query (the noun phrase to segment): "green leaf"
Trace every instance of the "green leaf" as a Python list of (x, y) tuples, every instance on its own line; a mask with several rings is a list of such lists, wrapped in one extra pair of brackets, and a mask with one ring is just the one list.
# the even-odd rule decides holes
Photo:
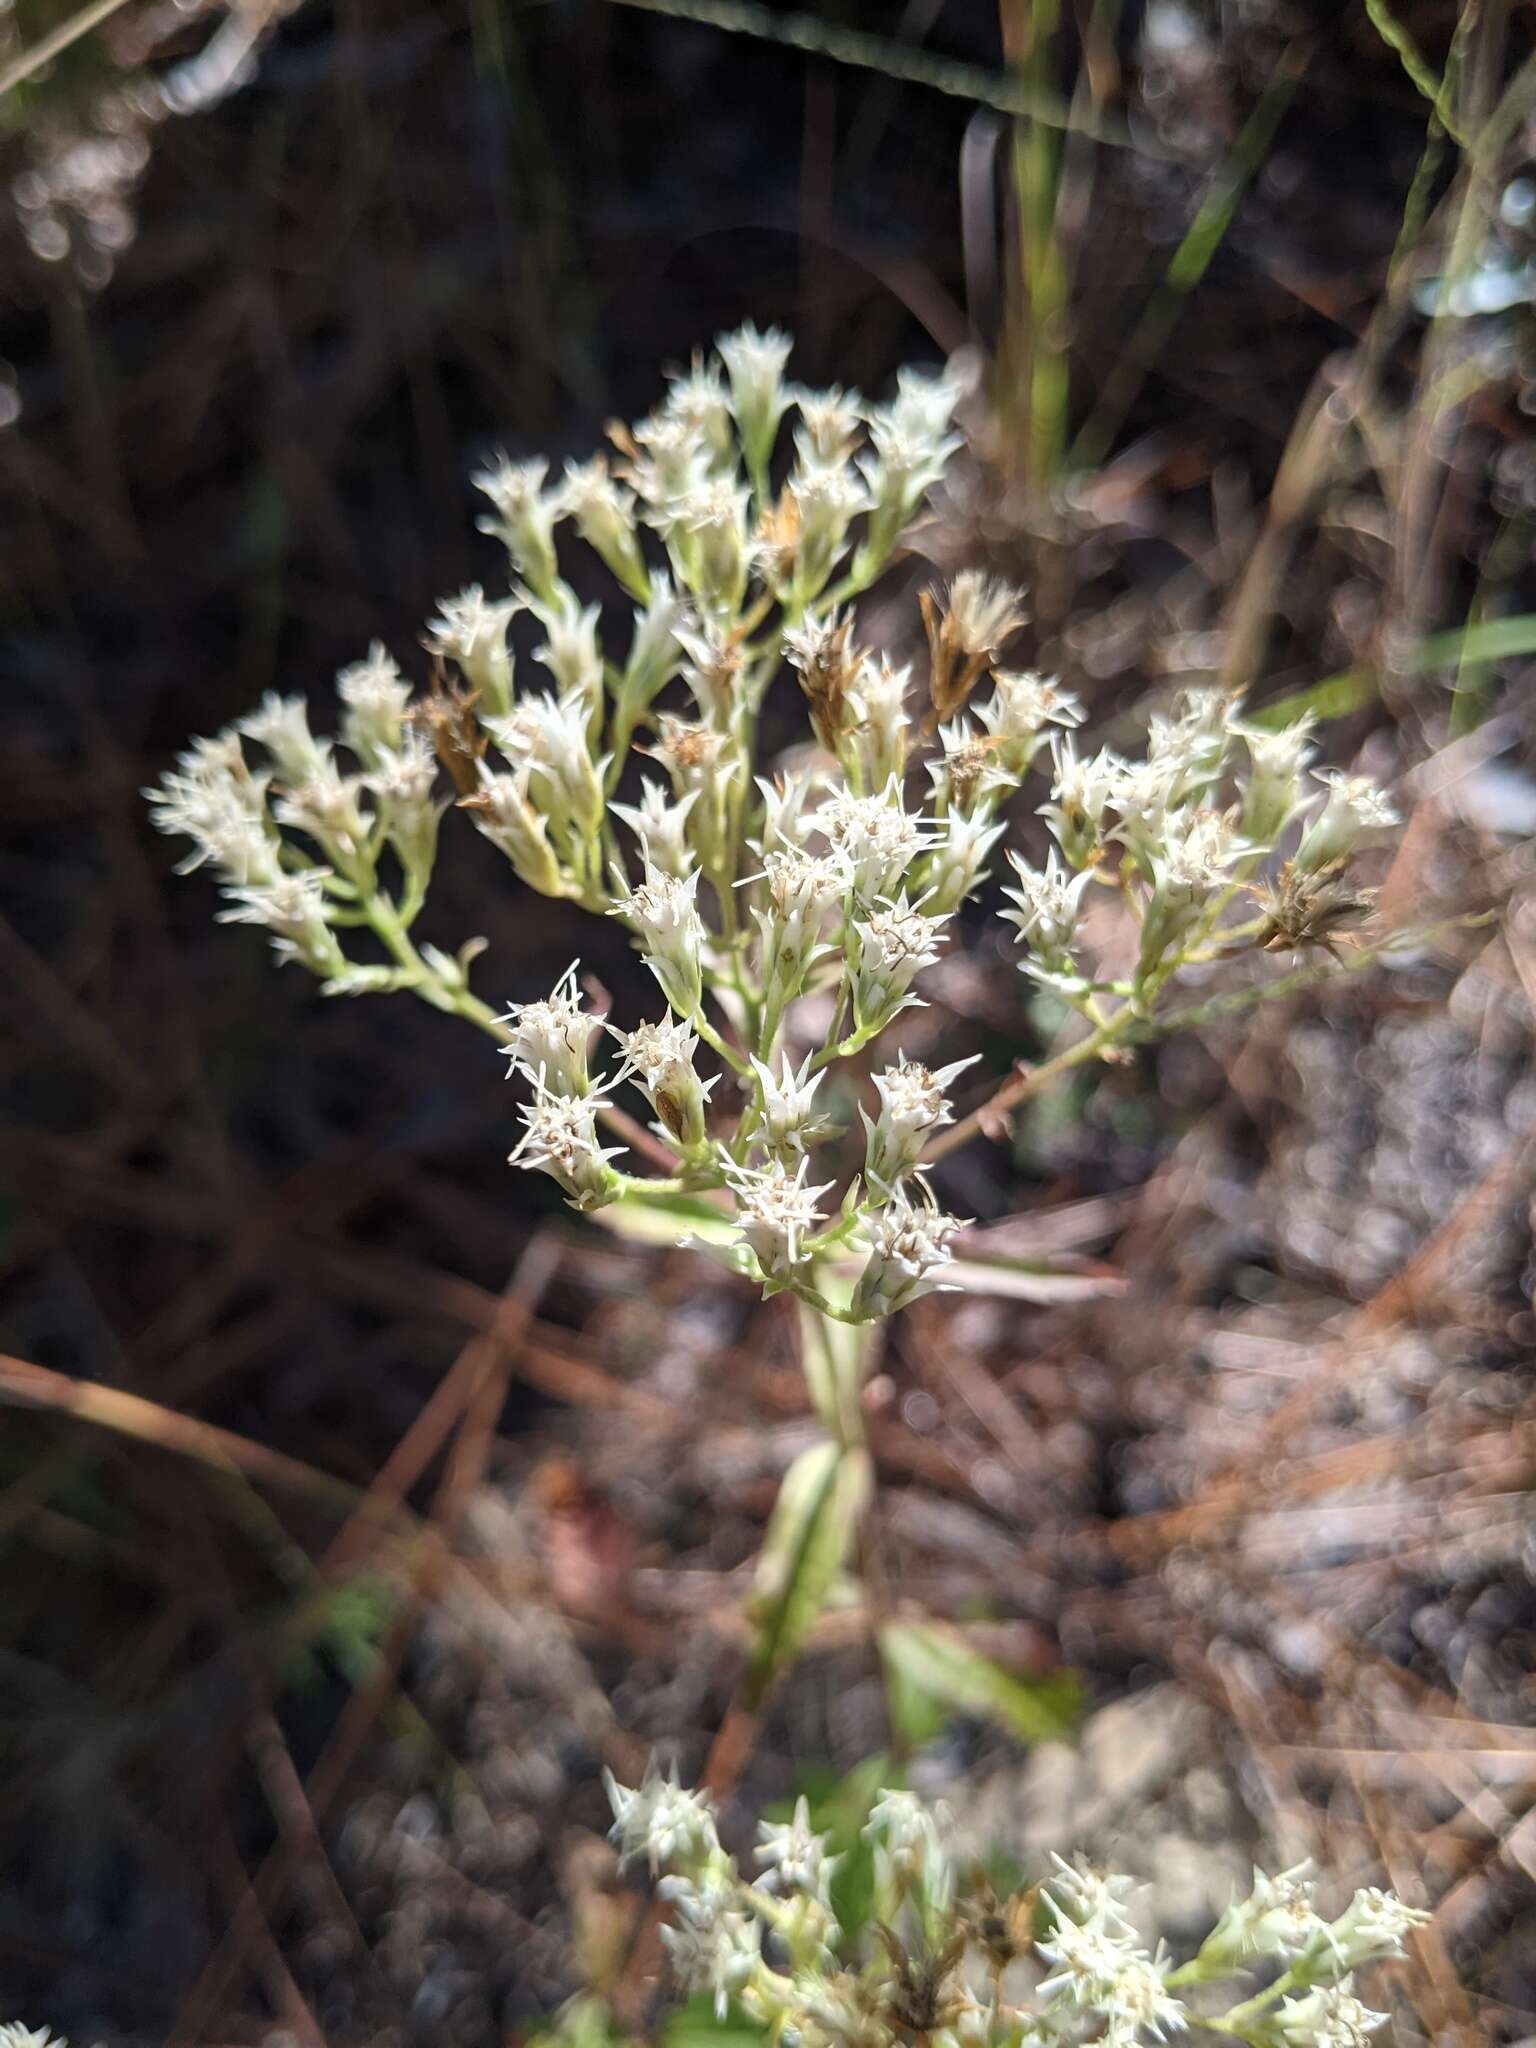
[(668, 2017), (660, 2032), (661, 2048), (757, 2048), (768, 2039), (768, 2031), (733, 2003), (722, 2018), (716, 2016), (711, 1993), (702, 1993), (694, 1996)]
[(668, 1192), (651, 1193), (635, 1187), (607, 1207), (593, 1212), (595, 1219), (622, 1236), (641, 1243), (675, 1245), (680, 1238), (691, 1236), (710, 1244), (730, 1245), (738, 1233), (729, 1213), (706, 1196)]
[(866, 1452), (820, 1442), (801, 1454), (786, 1472), (765, 1536), (747, 1609), (755, 1633), (749, 1658), (747, 1690), (750, 1700), (760, 1701), (776, 1678), (792, 1663), (803, 1639), (822, 1610), (847, 1557), (870, 1487), (870, 1465)]
[(1123, 1293), (1128, 1284), (1122, 1275), (1105, 1266), (1076, 1270), (1048, 1260), (977, 1254), (952, 1260), (942, 1277), (946, 1283), (969, 1293), (984, 1293), (1039, 1303), (1078, 1301)]
[(900, 1622), (888, 1623), (880, 1632), (881, 1655), (913, 1686), (963, 1712), (992, 1721), (1025, 1742), (1064, 1739), (1071, 1731), (1078, 1709), (1078, 1686), (1071, 1673), (1055, 1673), (1040, 1679), (1022, 1679), (970, 1645), (956, 1631), (936, 1622)]
[[(1425, 637), (1397, 663), (1398, 673), (1414, 676), (1536, 653), (1536, 612), (1491, 619)], [(1374, 669), (1360, 668), (1340, 672), (1290, 694), (1249, 715), (1254, 724), (1266, 730), (1282, 730), (1310, 712), (1321, 721), (1344, 716), (1367, 705), (1378, 691), (1379, 675)]]
[(1252, 724), (1265, 731), (1278, 731), (1297, 723), (1309, 714), (1322, 722), (1346, 716), (1370, 702), (1376, 694), (1377, 682), (1374, 670), (1362, 669), (1342, 672), (1305, 687), (1247, 715)]

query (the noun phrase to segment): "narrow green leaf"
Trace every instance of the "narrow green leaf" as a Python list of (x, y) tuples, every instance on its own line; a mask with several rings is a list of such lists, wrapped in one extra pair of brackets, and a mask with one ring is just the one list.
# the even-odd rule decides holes
[[(1400, 674), (1415, 676), (1536, 653), (1536, 612), (1489, 619), (1425, 637), (1396, 664)], [(1267, 730), (1282, 730), (1310, 712), (1321, 721), (1344, 716), (1367, 705), (1378, 691), (1378, 671), (1361, 667), (1337, 673), (1290, 694), (1250, 714), (1253, 723)]]
[(662, 2048), (755, 2048), (768, 2040), (768, 2030), (733, 2003), (722, 2018), (716, 2016), (711, 1993), (697, 1994), (668, 2017), (661, 2033)]
[(1042, 1679), (1022, 1679), (972, 1647), (955, 1631), (938, 1623), (890, 1622), (880, 1633), (881, 1654), (914, 1685), (953, 1708), (995, 1722), (1025, 1742), (1060, 1739), (1070, 1733), (1077, 1712), (1077, 1686), (1070, 1674), (1056, 1673)]
[(803, 1639), (822, 1610), (846, 1558), (871, 1484), (867, 1453), (820, 1442), (801, 1454), (786, 1473), (767, 1529), (747, 1609), (755, 1631), (748, 1667), (748, 1694), (759, 1701), (776, 1678), (791, 1664)]
[(1268, 731), (1279, 731), (1310, 715), (1322, 722), (1346, 716), (1370, 702), (1377, 692), (1376, 672), (1366, 669), (1340, 672), (1287, 695), (1260, 709), (1245, 714), (1255, 726)]
[(739, 1233), (725, 1209), (702, 1195), (646, 1192), (642, 1187), (629, 1189), (619, 1200), (594, 1213), (596, 1219), (620, 1235), (637, 1242), (670, 1245), (685, 1237), (694, 1237), (710, 1244), (729, 1245)]

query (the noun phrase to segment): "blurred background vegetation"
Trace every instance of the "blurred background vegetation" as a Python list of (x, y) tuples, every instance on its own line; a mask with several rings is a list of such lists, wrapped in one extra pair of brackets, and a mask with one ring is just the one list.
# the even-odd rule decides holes
[[(1081, 1844), (1157, 1876), (1175, 1938), (1213, 1917), (1252, 1856), (1310, 1852), (1437, 1909), (1395, 1991), (1402, 2039), (1515, 2040), (1536, 2034), (1531, 1342), (1532, 707), (1536, 220), (1529, 9), (1498, 0), (908, 0), (904, 6), (371, 0), (96, 6), (88, 32), (55, 0), (0, 7), (0, 773), (4, 1144), (0, 1151), (0, 2010), (99, 2040), (496, 2042), (527, 2030), (585, 1978), (611, 1981), (634, 1927), (602, 1842), (601, 1763), (631, 1772), (656, 1740), (696, 1770), (726, 1704), (761, 1519), (807, 1427), (788, 1323), (681, 1255), (594, 1241), (502, 1163), (515, 1128), (498, 1061), (417, 1005), (331, 1004), (210, 919), (207, 888), (172, 881), (137, 794), (191, 731), (213, 731), (272, 687), (316, 696), (377, 636), (406, 660), (439, 597), (502, 567), (472, 526), (467, 476), (487, 450), (581, 457), (715, 331), (746, 318), (793, 328), (798, 376), (881, 392), (900, 363), (974, 352), (987, 381), (961, 488), (871, 632), (911, 637), (913, 578), (974, 561), (1031, 586), (1031, 658), (1129, 731), (1152, 693), (1216, 672), (1281, 712), (1307, 692), (1334, 762), (1397, 777), (1419, 808), (1382, 893), (1397, 922), (1462, 918), (1405, 963), (1044, 1096), (1005, 1144), (946, 1163), (944, 1194), (1039, 1269), (1025, 1302), (927, 1301), (899, 1322), (871, 1391), (892, 1595), (956, 1617), (1019, 1677), (1010, 1700), (955, 1699), (921, 1667), (892, 1717), (855, 1633), (832, 1625), (766, 1719), (743, 1810), (808, 1784), (833, 1812), (868, 1798), (883, 1749), (1032, 1857)], [(489, 997), (545, 990), (582, 940), (465, 833), (446, 844), (433, 894), (448, 939), (485, 932)], [(934, 976), (922, 1043), (1006, 1069), (1051, 1029), (1003, 958), (979, 949)], [(636, 978), (617, 930), (588, 961), (619, 992)]]

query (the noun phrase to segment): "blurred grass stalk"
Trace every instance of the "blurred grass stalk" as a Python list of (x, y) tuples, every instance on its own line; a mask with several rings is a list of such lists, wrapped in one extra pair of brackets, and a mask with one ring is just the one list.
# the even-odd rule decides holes
[[(1282, 452), (1261, 532), (1227, 607), (1222, 681), (1233, 693), (1250, 687), (1262, 660), (1286, 573), (1310, 514), (1349, 462), (1374, 468), (1388, 511), (1392, 574), (1375, 671), (1400, 690), (1425, 670), (1416, 654), (1445, 605), (1452, 522), (1457, 515), (1457, 420), (1466, 418), (1495, 373), (1468, 339), (1469, 288), (1498, 213), (1504, 152), (1536, 102), (1536, 58), (1526, 57), (1507, 84), (1508, 0), (1464, 0), (1442, 77), (1438, 79), (1383, 0), (1370, 0), (1368, 15), (1429, 105), (1425, 143), (1378, 303), (1350, 357), (1324, 364)], [(1457, 670), (1451, 710), (1452, 734), (1468, 730), (1481, 718), (1487, 662), (1469, 653), (1478, 630), (1497, 617), (1509, 551), (1497, 542), (1487, 551), (1468, 623), (1467, 650), (1446, 663)], [(1429, 325), (1399, 433), (1382, 436), (1371, 426), (1383, 372), (1427, 278), (1434, 293)], [(1459, 152), (1459, 164), (1444, 195), (1431, 203), (1447, 148)]]

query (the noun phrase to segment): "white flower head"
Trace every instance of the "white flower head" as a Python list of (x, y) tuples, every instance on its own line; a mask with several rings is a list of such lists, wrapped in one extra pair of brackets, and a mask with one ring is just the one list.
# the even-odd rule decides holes
[(942, 754), (927, 765), (934, 791), (946, 811), (968, 817), (981, 813), (989, 816), (999, 799), (1016, 787), (1020, 777), (1009, 768), (1003, 749), (987, 734), (978, 732), (964, 715), (938, 728)]
[(1348, 1908), (1326, 1931), (1326, 1939), (1344, 1972), (1363, 1964), (1401, 1957), (1406, 1935), (1429, 1921), (1430, 1913), (1410, 1907), (1393, 1893), (1370, 1886), (1357, 1891)]
[(265, 927), (273, 934), (274, 949), (281, 959), (297, 959), (317, 973), (334, 974), (346, 965), (329, 924), (329, 903), (324, 886), (329, 870), (316, 867), (281, 873), (267, 882), (227, 887), (225, 895), (232, 907), (218, 913), (218, 922), (252, 924)]
[(649, 595), (643, 609), (636, 611), (632, 638), (622, 680), (621, 696), (637, 707), (647, 706), (677, 670), (681, 649), (681, 632), (693, 615), (686, 599), (676, 591), (666, 571), (657, 571), (648, 578)]
[(791, 1161), (833, 1130), (831, 1120), (815, 1111), (814, 1098), (826, 1075), (811, 1075), (812, 1054), (807, 1053), (797, 1072), (781, 1052), (779, 1074), (775, 1076), (770, 1066), (754, 1056), (750, 1063), (757, 1085), (757, 1098), (748, 1112), (744, 1129), (771, 1153)]
[(719, 1076), (702, 1083), (693, 1064), (700, 1039), (684, 1022), (672, 1016), (656, 1022), (646, 1022), (627, 1032), (610, 1027), (625, 1056), (615, 1080), (633, 1077), (671, 1138), (687, 1151), (700, 1149), (707, 1141), (706, 1104)]
[(640, 805), (629, 805), (610, 800), (609, 809), (635, 832), (645, 858), (660, 871), (680, 879), (686, 876), (695, 863), (687, 836), (688, 816), (700, 793), (695, 787), (675, 802), (664, 785), (650, 778), (643, 779)]
[(535, 593), (546, 598), (553, 590), (559, 577), (553, 530), (564, 509), (556, 494), (544, 490), (549, 465), (542, 459), (515, 461), (502, 452), (471, 479), (475, 487), (491, 500), (493, 513), (477, 522), (479, 529), (502, 540), (519, 574)]
[(719, 1850), (712, 1801), (708, 1794), (681, 1787), (675, 1769), (666, 1777), (651, 1767), (639, 1787), (627, 1788), (618, 1783), (611, 1771), (604, 1770), (603, 1780), (615, 1818), (610, 1838), (619, 1848), (623, 1864), (644, 1855), (653, 1875), (664, 1867), (699, 1867)]
[(362, 780), (375, 799), (383, 828), (408, 874), (424, 878), (430, 870), (435, 849), (441, 808), (434, 795), (439, 763), (429, 738), (416, 727), (405, 727), (396, 746), (381, 746), (374, 756), (371, 770)]
[(503, 715), (511, 708), (513, 665), (506, 641), (510, 621), (524, 606), (518, 597), (488, 603), (481, 586), (473, 583), (454, 596), (443, 599), (425, 631), (424, 644), (431, 654), (456, 663), (491, 715)]
[(597, 1022), (583, 1011), (577, 981), (579, 961), (573, 961), (547, 997), (511, 1005), (496, 1021), (507, 1028), (508, 1079), (521, 1072), (556, 1094), (579, 1097), (588, 1094), (592, 1085), (588, 1067), (588, 1050)]
[(362, 776), (342, 776), (329, 756), (320, 759), (310, 776), (281, 790), (273, 805), (274, 818), (282, 825), (303, 832), (323, 849), (332, 862), (345, 872), (364, 863), (370, 826), (359, 800), (365, 782)]
[(1050, 726), (1073, 727), (1081, 724), (1085, 713), (1078, 698), (1060, 688), (1059, 681), (1034, 672), (994, 669), (990, 699), (976, 707), (978, 719), (996, 744), (1006, 768), (1020, 778), (1028, 770)]
[(603, 696), (603, 660), (598, 638), (600, 608), (596, 603), (583, 608), (570, 590), (562, 585), (551, 603), (535, 602), (533, 607), (548, 637), (533, 653), (555, 680), (562, 700), (575, 699), (590, 713)]
[(725, 2018), (731, 1996), (744, 1988), (759, 1961), (762, 1928), (753, 1913), (740, 1903), (735, 1886), (707, 1882), (700, 1884), (686, 1877), (663, 1878), (657, 1893), (672, 1906), (674, 1919), (660, 1931), (673, 1972), (683, 1989), (712, 1991), (717, 2020)]
[(953, 1887), (953, 1870), (944, 1839), (952, 1821), (949, 1810), (941, 1802), (930, 1807), (909, 1791), (885, 1789), (871, 1808), (861, 1836), (875, 1845), (876, 1893), (920, 1887), (930, 1901), (943, 1902)]
[(667, 538), (678, 576), (703, 607), (731, 611), (740, 604), (746, 585), (751, 560), (748, 533), (749, 490), (731, 477), (702, 475), (665, 501), (664, 516), (652, 518)]
[(1216, 1963), (1237, 1963), (1250, 1956), (1269, 1955), (1290, 1961), (1314, 1945), (1327, 1927), (1312, 1904), (1316, 1884), (1310, 1859), (1270, 1877), (1255, 1867), (1249, 1897), (1232, 1902), (1203, 1946), (1201, 1955)]
[(1387, 828), (1399, 822), (1399, 814), (1390, 797), (1368, 778), (1329, 770), (1316, 770), (1313, 777), (1327, 792), (1318, 815), (1307, 828), (1296, 855), (1296, 866), (1304, 871), (1317, 870), (1350, 856), (1362, 834)]
[(1045, 1884), (1059, 1921), (1062, 1914), (1079, 1925), (1093, 1924), (1112, 1932), (1119, 1940), (1133, 1931), (1121, 1901), (1135, 1888), (1132, 1878), (1091, 1867), (1081, 1855), (1069, 1861), (1053, 1853), (1050, 1859), (1055, 1868)]
[(968, 816), (958, 809), (951, 809), (937, 829), (940, 835), (924, 868), (920, 899), (923, 908), (932, 915), (953, 913), (986, 878), (986, 860), (1006, 830), (1006, 821), (993, 823), (986, 808)]
[(866, 917), (852, 920), (850, 960), (855, 1025), (866, 1037), (883, 1028), (900, 1010), (919, 1001), (909, 993), (917, 973), (936, 959), (947, 914), (929, 916), (911, 906), (904, 895), (878, 903)]
[(631, 594), (644, 601), (648, 594), (648, 576), (637, 538), (634, 495), (615, 481), (604, 458), (598, 455), (582, 465), (568, 462), (558, 494), (559, 506), (572, 520), (580, 537), (589, 544)]
[(731, 334), (720, 337), (716, 346), (729, 380), (732, 410), (749, 470), (757, 472), (767, 465), (788, 398), (783, 376), (792, 345), (789, 336), (776, 329), (760, 332), (749, 322)]
[(233, 883), (258, 884), (275, 880), (279, 874), (278, 837), (267, 816), (266, 795), (270, 777), (265, 773), (253, 774), (245, 760), (239, 734), (231, 728), (211, 738), (200, 738), (178, 756), (176, 766), (165, 773), (159, 784), (144, 790), (156, 829), (193, 840), (193, 850), (177, 865), (177, 873), (188, 873), (209, 860)]
[(1149, 720), (1147, 761), (1163, 770), (1171, 803), (1180, 804), (1203, 795), (1220, 775), (1229, 740), (1230, 698), (1215, 685), (1196, 685), (1181, 691), (1170, 712), (1154, 712)]
[(794, 440), (803, 463), (814, 461), (829, 463), (846, 461), (860, 432), (863, 418), (862, 403), (857, 393), (834, 386), (823, 390), (795, 387), (791, 394), (799, 414)]
[(267, 749), (284, 780), (292, 786), (308, 781), (328, 764), (329, 744), (316, 740), (310, 731), (307, 702), (298, 695), (282, 697), (268, 690), (257, 710), (239, 722), (237, 729)]
[(794, 508), (796, 539), (795, 585), (804, 595), (820, 591), (839, 556), (852, 521), (868, 506), (867, 490), (854, 471), (840, 461), (829, 463), (815, 461), (798, 467), (787, 482), (787, 495)]
[(808, 1801), (803, 1795), (797, 1800), (791, 1821), (780, 1824), (760, 1822), (758, 1826), (759, 1844), (754, 1852), (756, 1860), (765, 1867), (760, 1883), (765, 1890), (813, 1899), (825, 1907), (829, 1905), (829, 1883), (840, 1858), (827, 1855), (827, 1836), (810, 1828)]
[(732, 453), (734, 430), (730, 395), (719, 367), (696, 352), (688, 370), (670, 378), (663, 410), (701, 443), (716, 461), (727, 461)]
[(1103, 2011), (1116, 1996), (1121, 1980), (1132, 1970), (1151, 1961), (1132, 1931), (1110, 1925), (1105, 1919), (1096, 1917), (1080, 1922), (1058, 1908), (1055, 1928), (1035, 1945), (1051, 1971), (1036, 1990), (1043, 2008), (1063, 2007), (1072, 2012)]
[(765, 855), (762, 876), (745, 879), (766, 883), (767, 903), (753, 906), (752, 915), (761, 935), (759, 966), (766, 1004), (775, 1016), (800, 993), (810, 969), (823, 955), (825, 925), (829, 915), (837, 909), (848, 885), (845, 865), (834, 856), (817, 856), (793, 846), (777, 848)]
[(944, 375), (935, 377), (910, 369), (899, 372), (897, 397), (888, 404), (869, 409), (866, 416), (871, 446), (857, 460), (872, 499), (868, 538), (861, 559), (867, 568), (882, 562), (932, 486), (941, 479), (949, 458), (961, 445), (959, 436), (949, 432), (949, 423), (960, 394), (959, 384)]
[(1052, 800), (1040, 813), (1050, 826), (1068, 863), (1077, 870), (1092, 862), (1105, 838), (1108, 811), (1119, 807), (1130, 766), (1124, 758), (1105, 748), (1093, 756), (1079, 756), (1069, 734), (1052, 735)]
[(851, 743), (864, 789), (883, 789), (901, 778), (905, 767), (910, 723), (907, 704), (911, 681), (910, 665), (894, 665), (885, 653), (862, 664), (848, 692), (849, 710), (854, 723)]
[(559, 860), (549, 840), (546, 819), (530, 797), (533, 764), (526, 760), (512, 773), (495, 773), (482, 761), (478, 763), (479, 787), (472, 795), (459, 799), (459, 806), (470, 813), (477, 828), (511, 861), (519, 877), (546, 896), (560, 896), (564, 887)]
[(621, 1191), (620, 1178), (608, 1162), (622, 1154), (623, 1147), (603, 1149), (598, 1138), (597, 1114), (609, 1106), (605, 1097), (593, 1092), (580, 1097), (560, 1095), (536, 1080), (534, 1100), (518, 1109), (526, 1130), (509, 1156), (509, 1163), (549, 1174), (563, 1188), (572, 1207), (590, 1211), (613, 1201)]
[(869, 1254), (852, 1296), (854, 1312), (866, 1320), (889, 1316), (942, 1283), (935, 1277), (950, 1261), (950, 1239), (965, 1226), (964, 1221), (941, 1212), (929, 1202), (914, 1204), (897, 1188), (884, 1207), (865, 1215), (859, 1228)]
[(336, 675), (337, 692), (343, 706), (341, 736), (350, 749), (371, 766), (382, 750), (398, 747), (410, 696), (410, 686), (382, 642), (372, 641), (366, 658), (342, 668)]
[(1167, 1966), (1161, 1957), (1138, 1955), (1127, 1958), (1110, 1994), (1101, 2003), (1107, 2024), (1103, 2037), (1106, 2048), (1135, 2048), (1149, 2034), (1156, 2041), (1165, 2041), (1170, 2033), (1184, 2031), (1190, 2023), (1187, 2008), (1167, 1987)]
[(933, 1071), (902, 1053), (894, 1064), (872, 1076), (880, 1099), (880, 1114), (874, 1122), (861, 1110), (866, 1136), (865, 1179), (874, 1191), (886, 1194), (917, 1167), (925, 1142), (932, 1133), (952, 1121), (947, 1094), (955, 1079), (981, 1056), (976, 1054)]
[(495, 743), (514, 764), (530, 769), (529, 795), (556, 828), (572, 826), (583, 836), (598, 834), (605, 809), (599, 764), (593, 760), (588, 734), (588, 707), (578, 693), (558, 698), (548, 693), (533, 693), (520, 699), (509, 716), (484, 721)]
[(784, 1282), (805, 1262), (805, 1241), (823, 1219), (816, 1200), (832, 1185), (807, 1186), (808, 1157), (802, 1154), (792, 1172), (780, 1159), (772, 1159), (762, 1168), (734, 1167), (728, 1170), (728, 1183), (736, 1204), (738, 1226), (767, 1283)]
[(1242, 794), (1241, 828), (1245, 837), (1256, 846), (1271, 849), (1294, 818), (1303, 801), (1301, 779), (1310, 759), (1313, 721), (1310, 714), (1274, 732), (1248, 725), (1229, 714), (1227, 731), (1241, 741), (1248, 755), (1249, 768)]
[(934, 829), (926, 819), (905, 809), (900, 786), (894, 777), (879, 793), (859, 797), (842, 785), (829, 792), (814, 815), (814, 825), (845, 866), (852, 900), (863, 909), (902, 888), (916, 859), (933, 843)]
[(1295, 2048), (1369, 2048), (1371, 2037), (1388, 2021), (1388, 2014), (1370, 2009), (1354, 1994), (1352, 1980), (1347, 1977), (1337, 1984), (1316, 1988), (1300, 1998), (1284, 1998), (1274, 2017), (1273, 2025), (1281, 2040)]
[(608, 914), (624, 919), (635, 933), (646, 963), (657, 979), (669, 1004), (681, 1018), (690, 1019), (698, 1012), (702, 994), (702, 952), (709, 936), (696, 904), (698, 873), (681, 878), (663, 873), (647, 859), (642, 884), (617, 899)]
[(0, 2023), (0, 2048), (68, 2048), (66, 2037), (53, 2035), (48, 2027), (30, 2028), (21, 2022)]

